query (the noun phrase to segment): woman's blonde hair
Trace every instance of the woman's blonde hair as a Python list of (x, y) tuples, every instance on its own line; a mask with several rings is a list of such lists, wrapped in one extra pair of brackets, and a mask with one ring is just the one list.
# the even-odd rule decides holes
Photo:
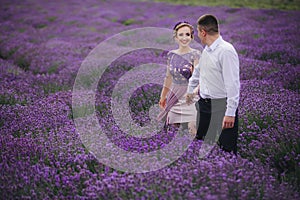
[(173, 37), (175, 38), (177, 35), (178, 30), (183, 27), (186, 26), (190, 28), (191, 32), (191, 38), (194, 39), (194, 29), (192, 25), (188, 22), (186, 21), (182, 21), (184, 22), (180, 22), (176, 23), (173, 29)]

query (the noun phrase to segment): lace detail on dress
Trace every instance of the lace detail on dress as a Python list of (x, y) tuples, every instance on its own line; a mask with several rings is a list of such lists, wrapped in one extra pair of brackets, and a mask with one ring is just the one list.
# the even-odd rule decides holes
[(188, 81), (191, 76), (192, 76), (191, 67), (193, 67), (193, 62), (196, 56), (193, 54), (195, 54), (193, 50), (192, 52), (183, 55), (179, 55), (175, 53), (171, 52), (168, 54), (169, 58), (169, 68), (170, 74), (171, 74), (173, 79), (173, 83), (178, 84), (188, 84)]

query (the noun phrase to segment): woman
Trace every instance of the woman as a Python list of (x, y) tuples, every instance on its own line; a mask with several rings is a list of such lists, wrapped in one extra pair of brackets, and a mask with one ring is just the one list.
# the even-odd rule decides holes
[(167, 65), (166, 76), (164, 80), (164, 84), (159, 101), (159, 105), (162, 110), (158, 117), (159, 120), (165, 120), (166, 125), (175, 124), (178, 128), (181, 123), (184, 127), (188, 127), (189, 131), (192, 135), (196, 135), (196, 120), (197, 112), (195, 106), (195, 102), (191, 104), (187, 104), (185, 98), (186, 92), (187, 94), (188, 81), (192, 74), (194, 66), (198, 64), (201, 52), (197, 50), (190, 47), (190, 44), (193, 39), (193, 26), (187, 22), (179, 22), (174, 26), (173, 31), (173, 36), (175, 40), (178, 44), (178, 49), (173, 50), (168, 53), (167, 60)]

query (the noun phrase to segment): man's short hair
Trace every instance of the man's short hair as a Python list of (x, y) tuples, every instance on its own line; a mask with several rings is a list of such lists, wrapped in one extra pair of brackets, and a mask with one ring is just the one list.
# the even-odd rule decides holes
[(215, 16), (210, 14), (207, 14), (202, 16), (197, 20), (198, 28), (199, 26), (200, 30), (204, 30), (208, 33), (207, 34), (213, 35), (219, 33), (219, 25), (218, 20)]

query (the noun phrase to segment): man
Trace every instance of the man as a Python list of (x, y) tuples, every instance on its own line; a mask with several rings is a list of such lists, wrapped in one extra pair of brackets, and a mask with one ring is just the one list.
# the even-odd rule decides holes
[(208, 136), (213, 140), (218, 134), (219, 136), (218, 143), (223, 150), (237, 154), (238, 122), (238, 109), (240, 84), (239, 77), (239, 61), (237, 53), (234, 47), (229, 43), (223, 40), (220, 34), (218, 21), (215, 16), (207, 14), (200, 17), (197, 22), (198, 36), (205, 47), (202, 53), (199, 63), (196, 67), (191, 78), (190, 79), (186, 99), (189, 104), (194, 96), (193, 91), (200, 83), (200, 99), (196, 105), (198, 112), (197, 121), (198, 122), (196, 139), (203, 139), (208, 132), (212, 133), (216, 130), (215, 124), (220, 124), (220, 133)]

